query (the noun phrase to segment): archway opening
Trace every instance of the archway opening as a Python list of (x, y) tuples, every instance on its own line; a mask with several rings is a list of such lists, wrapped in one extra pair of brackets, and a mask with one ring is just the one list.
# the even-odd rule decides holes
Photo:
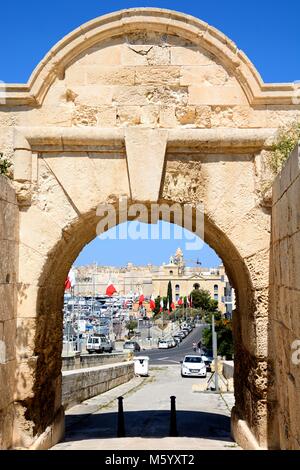
[[(35, 352), (38, 358), (37, 371), (33, 397), (25, 402), (26, 411), (26, 419), (35, 423), (35, 433), (41, 433), (52, 422), (54, 417), (61, 411), (61, 353), (63, 318), (61, 313), (63, 308), (65, 281), (72, 265), (82, 249), (93, 239), (99, 219), (92, 213), (82, 217), (70, 228), (71, 237), (61, 240), (49, 257), (40, 281), (40, 290), (38, 300), (38, 308), (39, 316), (35, 347)], [(246, 355), (242, 339), (242, 330), (249, 330), (249, 301), (252, 295), (250, 279), (242, 259), (235, 248), (219, 229), (207, 218), (205, 225), (205, 240), (213, 247), (223, 260), (230, 284), (236, 289), (236, 313), (233, 317), (235, 345), (235, 359)], [(245, 414), (245, 401), (243, 380), (247, 380), (249, 368), (242, 372), (238, 366), (236, 375), (235, 387), (238, 392), (238, 399), (236, 407), (241, 413)]]

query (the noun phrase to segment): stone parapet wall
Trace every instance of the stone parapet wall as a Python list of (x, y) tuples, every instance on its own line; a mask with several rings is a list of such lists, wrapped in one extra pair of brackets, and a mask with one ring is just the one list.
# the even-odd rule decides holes
[(300, 449), (300, 403), (299, 399), (300, 385), (300, 216), (300, 148), (298, 145), (286, 163), (281, 173), (277, 178), (273, 186), (272, 231), (272, 264), (271, 277), (272, 281), (271, 292), (270, 336), (269, 340), (270, 352), (272, 351), (274, 360), (273, 364), (274, 368), (273, 378), (276, 386), (276, 406), (278, 410), (276, 428), (277, 438), (276, 446), (282, 449)]
[(72, 371), (67, 371), (63, 372), (62, 389), (62, 403), (64, 408), (67, 409), (79, 403), (92, 397), (105, 392), (128, 381), (134, 377), (134, 364), (132, 361), (125, 363), (118, 363), (110, 365), (105, 365)]
[(223, 361), (223, 368), (222, 372), (224, 377), (227, 379), (232, 379), (234, 376), (234, 362), (232, 361)]
[(7, 178), (0, 174), (0, 382), (1, 386), (0, 401), (0, 449), (5, 449), (10, 448), (12, 444), (14, 411), (13, 406), (14, 399), (16, 356), (15, 350), (16, 322), (16, 285), (18, 250), (17, 246), (18, 240), (18, 209), (15, 197), (15, 192)]
[(64, 371), (69, 370), (73, 370), (96, 366), (108, 364), (112, 364), (118, 362), (124, 362), (128, 360), (128, 354), (118, 353), (113, 353), (111, 354), (106, 354), (84, 355), (78, 356), (62, 357), (62, 370)]

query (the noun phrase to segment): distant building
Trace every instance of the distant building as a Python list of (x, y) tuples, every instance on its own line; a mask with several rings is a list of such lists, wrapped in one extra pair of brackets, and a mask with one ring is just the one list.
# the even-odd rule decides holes
[(235, 296), (234, 291), (230, 285), (223, 264), (216, 268), (206, 268), (201, 266), (201, 263), (197, 262), (198, 266), (194, 267), (187, 266), (180, 248), (178, 248), (174, 256), (171, 256), (168, 263), (164, 263), (160, 266), (146, 265), (148, 266), (139, 266), (129, 263), (124, 267), (100, 266), (96, 265), (83, 266), (74, 268), (76, 276), (75, 295), (88, 295), (95, 296), (105, 294), (106, 288), (108, 284), (113, 283), (117, 291), (121, 295), (128, 295), (137, 296), (142, 292), (145, 297), (156, 296), (166, 296), (167, 292), (168, 282), (171, 281), (174, 301), (177, 302), (180, 297), (188, 296), (193, 289), (204, 289), (210, 292), (211, 297), (218, 301), (219, 309), (222, 313), (227, 313), (230, 317), (235, 307)]

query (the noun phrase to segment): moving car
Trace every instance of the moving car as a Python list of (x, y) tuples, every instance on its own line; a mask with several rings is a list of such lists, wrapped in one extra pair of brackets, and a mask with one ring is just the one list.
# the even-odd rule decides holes
[(140, 345), (135, 341), (126, 341), (124, 344), (123, 349), (135, 352), (136, 351), (140, 351)]
[(202, 356), (192, 355), (187, 355), (181, 363), (181, 376), (184, 377), (190, 376), (191, 377), (206, 377), (207, 375), (207, 371), (206, 366), (201, 357)]

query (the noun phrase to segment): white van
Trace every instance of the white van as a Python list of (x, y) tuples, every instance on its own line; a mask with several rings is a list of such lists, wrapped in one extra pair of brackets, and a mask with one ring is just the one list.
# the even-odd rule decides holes
[(111, 353), (113, 350), (113, 345), (111, 341), (105, 337), (103, 336), (90, 336), (88, 339), (87, 343), (86, 348), (89, 354), (94, 353), (92, 352), (100, 353), (107, 352)]

